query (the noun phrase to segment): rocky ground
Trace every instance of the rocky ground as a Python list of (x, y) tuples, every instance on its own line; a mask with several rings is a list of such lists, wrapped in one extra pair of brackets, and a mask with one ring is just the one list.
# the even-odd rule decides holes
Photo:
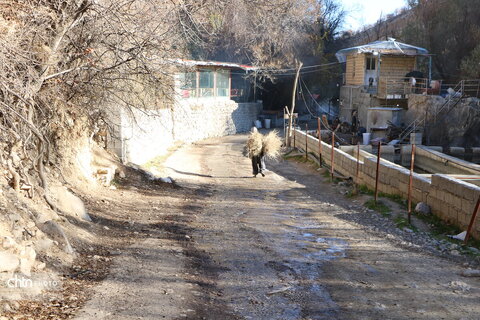
[(315, 166), (292, 159), (269, 164), (269, 171), (266, 177), (251, 178), (249, 160), (241, 155), (245, 136), (237, 136), (213, 139), (179, 149), (154, 169), (175, 179), (176, 185), (154, 183), (134, 171), (128, 172), (116, 189), (85, 196), (84, 200), (94, 223), (89, 229), (98, 239), (95, 245), (83, 246), (73, 243), (81, 249), (73, 268), (65, 273), (63, 290), (40, 302), (9, 303), (11, 309), (1, 315), (9, 319), (59, 319), (63, 318), (92, 319), (480, 319), (480, 277), (465, 277), (480, 266), (476, 250), (432, 236), (428, 223), (415, 218), (415, 227), (405, 226), (398, 217), (405, 214), (403, 207), (390, 199), (381, 199), (393, 210), (383, 215), (363, 206), (370, 196), (366, 194), (348, 198), (351, 187), (348, 183), (331, 184)]

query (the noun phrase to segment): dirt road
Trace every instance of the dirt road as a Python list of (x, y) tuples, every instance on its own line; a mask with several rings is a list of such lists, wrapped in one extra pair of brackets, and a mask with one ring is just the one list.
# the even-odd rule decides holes
[(361, 205), (345, 198), (313, 169), (303, 164), (283, 161), (270, 165), (267, 177), (252, 178), (249, 160), (241, 155), (245, 136), (239, 135), (204, 142), (182, 148), (169, 157), (164, 166), (181, 187), (183, 204), (173, 203), (167, 211), (165, 207), (153, 209), (151, 214), (131, 217), (132, 223), (145, 235), (115, 256), (111, 274), (98, 286), (77, 318), (82, 319), (454, 319), (480, 319), (480, 278), (466, 278), (459, 275), (467, 266), (422, 252), (421, 248), (412, 249), (394, 236), (377, 232), (367, 224), (352, 222), (366, 211)]

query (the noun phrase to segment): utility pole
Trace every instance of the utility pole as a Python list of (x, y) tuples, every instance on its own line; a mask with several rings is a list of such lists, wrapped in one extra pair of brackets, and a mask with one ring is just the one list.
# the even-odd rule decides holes
[(292, 104), (290, 112), (289, 124), (288, 131), (288, 141), (287, 145), (289, 146), (291, 145), (291, 141), (293, 124), (294, 111), (295, 107), (296, 93), (298, 80), (300, 71), (304, 63), (300, 62), (296, 74), (293, 89), (292, 100)]

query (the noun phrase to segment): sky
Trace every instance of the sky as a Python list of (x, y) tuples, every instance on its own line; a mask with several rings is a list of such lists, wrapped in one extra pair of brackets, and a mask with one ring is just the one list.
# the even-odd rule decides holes
[(393, 13), (395, 10), (406, 6), (406, 0), (338, 0), (341, 2), (348, 13), (343, 30), (358, 30), (364, 25), (372, 24), (378, 20), (381, 14), (383, 17), (388, 14)]

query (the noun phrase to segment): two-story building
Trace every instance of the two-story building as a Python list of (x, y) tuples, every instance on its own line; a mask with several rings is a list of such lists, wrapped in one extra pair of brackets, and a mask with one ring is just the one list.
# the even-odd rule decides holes
[[(343, 85), (340, 91), (340, 119), (343, 121), (352, 122), (352, 113), (357, 112), (360, 126), (365, 127), (368, 131), (381, 136), (387, 128), (389, 121), (397, 125), (401, 125), (403, 112), (407, 108), (408, 94), (426, 92), (430, 88), (431, 74), (431, 59), (426, 49), (413, 46), (390, 39), (385, 41), (376, 41), (368, 44), (340, 50), (336, 54), (338, 61), (345, 62), (345, 71), (343, 79)], [(422, 74), (419, 70), (425, 70)]]

